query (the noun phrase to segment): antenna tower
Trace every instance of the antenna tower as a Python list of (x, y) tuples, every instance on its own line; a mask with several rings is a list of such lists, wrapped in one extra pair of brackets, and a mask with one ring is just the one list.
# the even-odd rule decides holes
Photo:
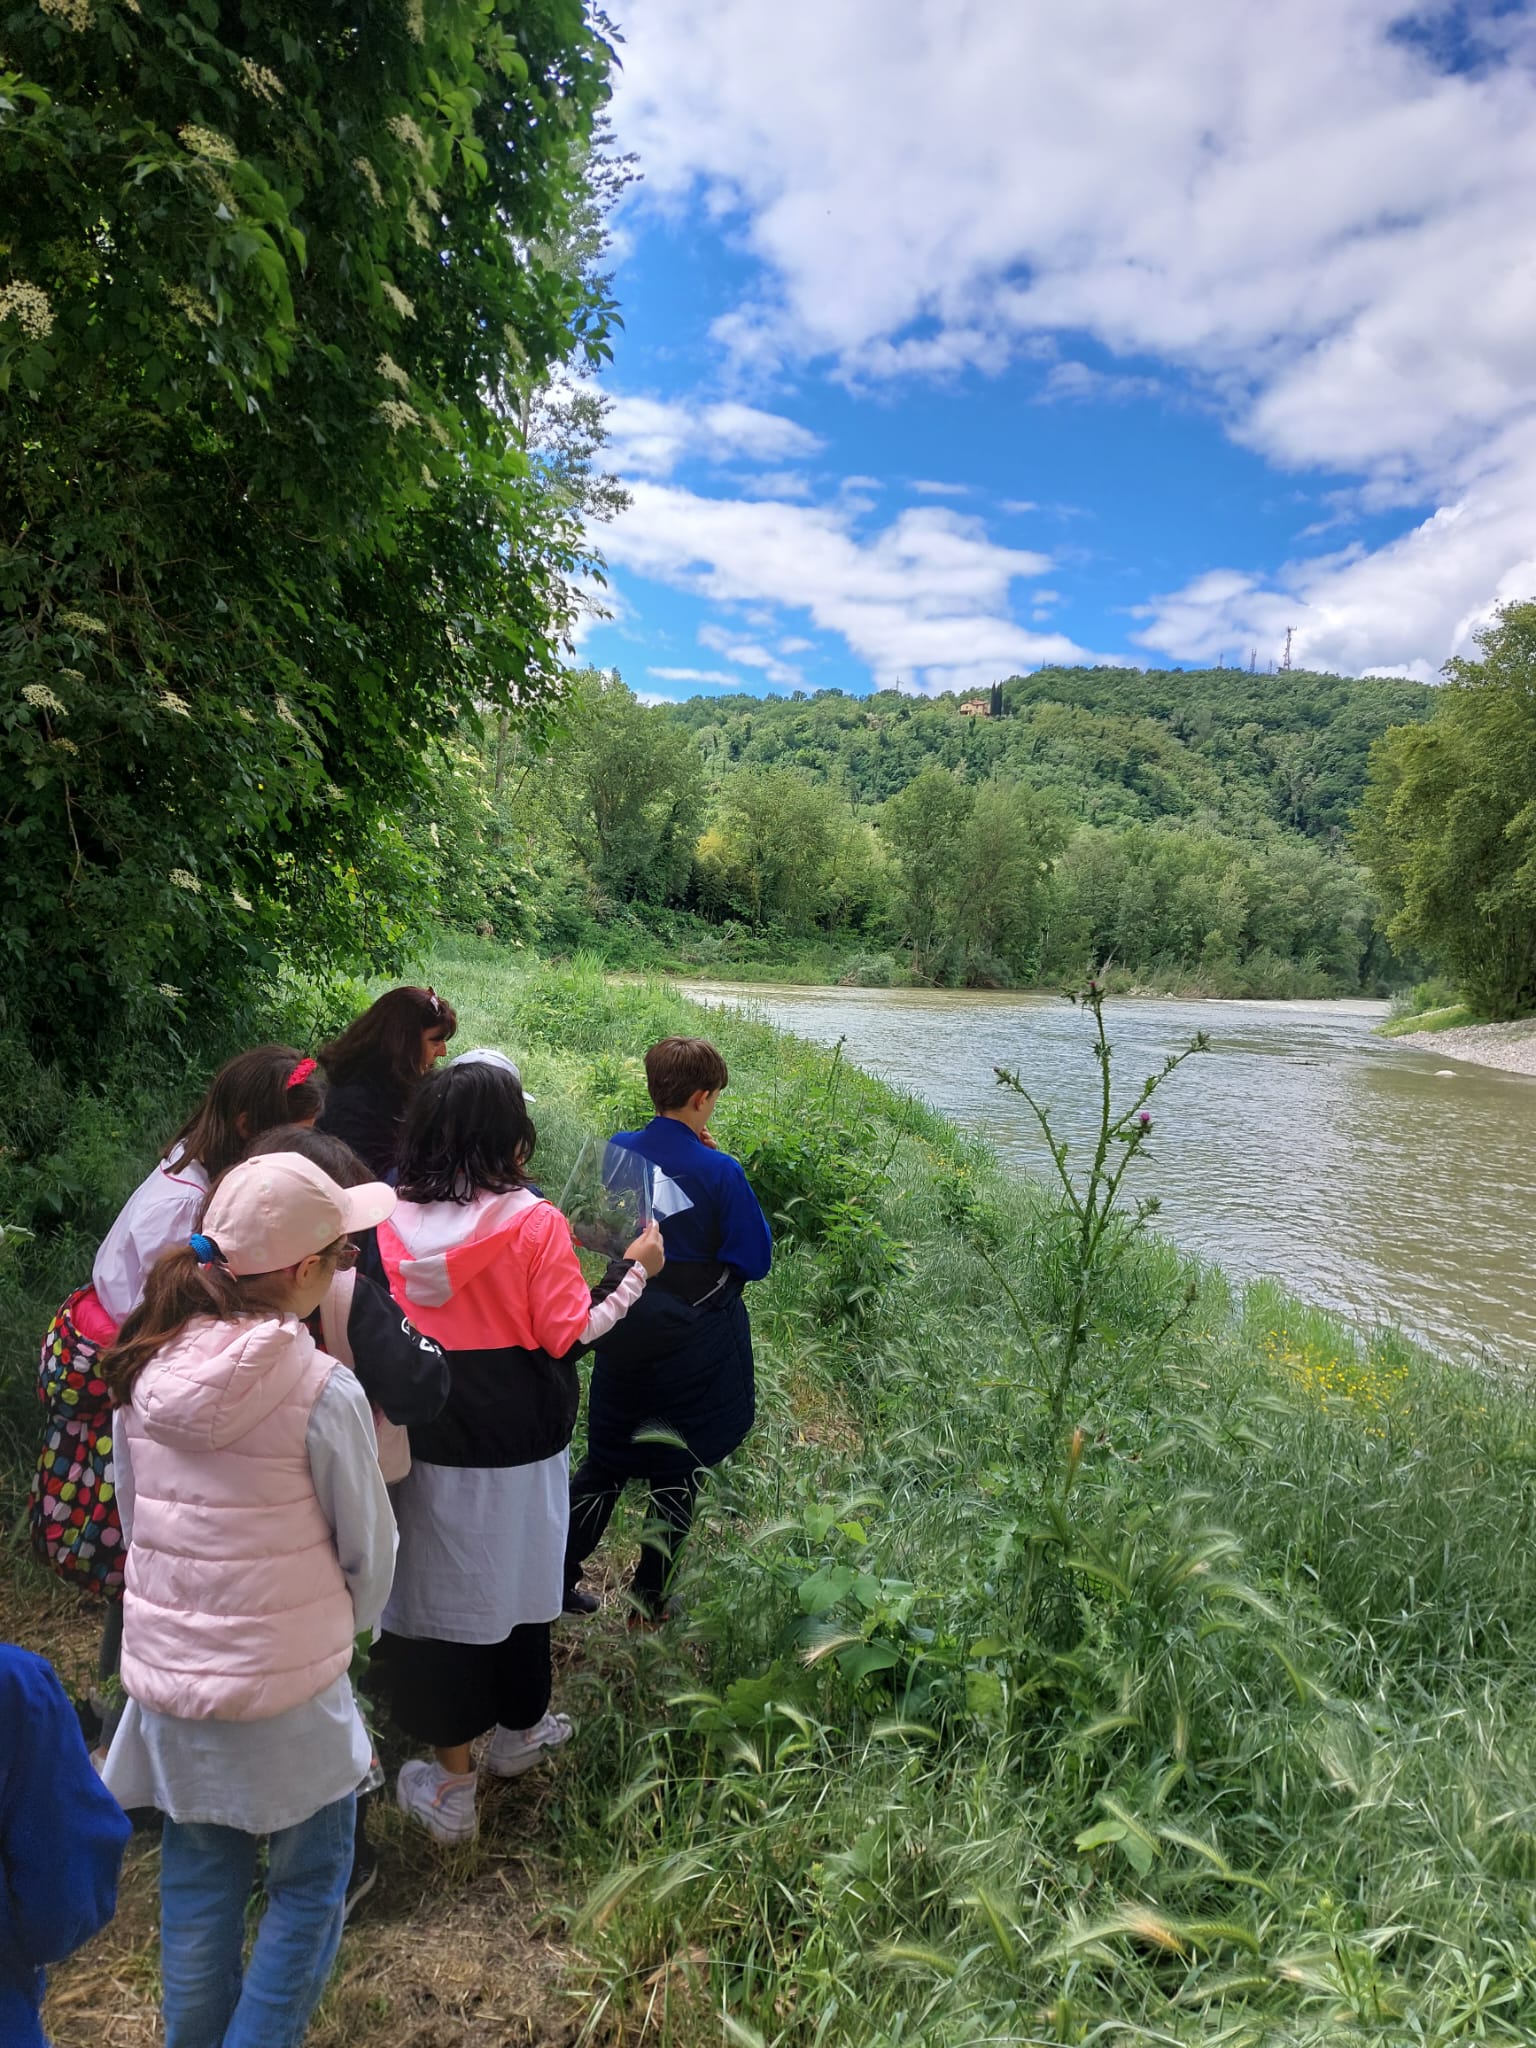
[(1289, 626), (1286, 630), (1284, 654), (1281, 663), (1281, 670), (1290, 671), (1292, 667), (1292, 644), (1294, 628)]

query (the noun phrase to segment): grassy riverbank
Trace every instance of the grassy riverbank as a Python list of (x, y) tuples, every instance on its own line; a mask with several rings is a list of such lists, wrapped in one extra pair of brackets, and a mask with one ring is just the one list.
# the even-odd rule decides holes
[[(801, 938), (754, 932), (740, 925), (720, 926), (678, 912), (648, 921), (632, 915), (605, 925), (587, 924), (573, 953), (560, 950), (563, 964), (597, 963), (610, 972), (696, 980), (725, 980), (772, 985), (882, 987), (982, 987), (1057, 995), (1063, 979), (1059, 973), (1013, 978), (998, 961), (966, 982), (927, 978), (914, 970), (909, 954), (876, 940)], [(1391, 992), (1386, 983), (1331, 975), (1318, 967), (1265, 955), (1244, 962), (1226, 961), (1194, 966), (1176, 959), (1155, 960), (1133, 971), (1112, 961), (1098, 971), (1111, 993), (1189, 998), (1271, 1000), (1351, 998), (1379, 999)]]
[[(580, 1720), (579, 1740), (551, 1771), (492, 1794), (480, 1843), (449, 1856), (379, 1816), (384, 1879), (348, 1941), (313, 2040), (323, 2048), (391, 2038), (406, 2048), (608, 2040), (862, 2048), (1002, 2042), (1536, 2042), (1536, 1408), (1527, 1392), (1439, 1363), (1389, 1334), (1369, 1342), (1261, 1287), (1243, 1300), (1154, 1240), (1128, 1246), (1099, 1279), (1082, 1367), (1058, 1428), (1038, 1384), (1058, 1352), (1064, 1275), (1058, 1210), (927, 1111), (759, 1024), (722, 1012), (708, 1021), (733, 1067), (719, 1136), (794, 1200), (798, 1234), (755, 1299), (762, 1419), (745, 1453), (714, 1485), (682, 1591), (688, 1618), (655, 1636), (628, 1633), (616, 1598), (593, 1625), (566, 1625), (562, 1700)], [(581, 1131), (639, 1114), (643, 1045), (699, 1014), (665, 989), (523, 966), (480, 947), (435, 957), (428, 972), (460, 1004), (464, 1036), (511, 1049), (539, 1098), (540, 1171), (556, 1193)], [(52, 2024), (62, 2048), (153, 2040), (152, 1848), (137, 1847), (121, 1924), (58, 1976)], [(12, 1628), (79, 1664), (89, 1629), (19, 1565), (11, 1575)], [(1178, 1144), (1179, 1096), (1202, 1085), (1197, 1060), (1158, 1099), (1154, 1143)], [(6, 1352), (9, 1414), (31, 1329)]]

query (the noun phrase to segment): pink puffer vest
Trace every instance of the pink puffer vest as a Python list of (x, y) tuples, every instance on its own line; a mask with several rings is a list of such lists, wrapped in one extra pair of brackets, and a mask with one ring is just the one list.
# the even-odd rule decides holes
[(145, 1707), (182, 1718), (246, 1721), (270, 1718), (315, 1697), (348, 1668), (353, 1644), (353, 1608), (330, 1528), (315, 1493), (306, 1448), (309, 1414), (336, 1365), (295, 1318), (285, 1316), (228, 1323), (198, 1317), (143, 1369), (115, 1423), (128, 1442), (134, 1497), (125, 1585), (122, 1678), (127, 1694)]

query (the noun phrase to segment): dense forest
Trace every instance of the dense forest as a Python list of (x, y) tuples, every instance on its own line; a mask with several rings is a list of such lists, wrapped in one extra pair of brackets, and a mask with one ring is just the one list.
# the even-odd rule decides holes
[(787, 968), (839, 979), (1013, 985), (1060, 978), (1091, 959), (1137, 981), (1255, 995), (1379, 990), (1407, 971), (1384, 938), (1370, 881), (1348, 846), (1373, 744), (1388, 728), (1422, 721), (1435, 694), (1422, 684), (1287, 672), (1100, 669), (1046, 669), (978, 698), (822, 693), (642, 706), (617, 677), (589, 672), (574, 679), (558, 745), (530, 752), (498, 728), (471, 728), (407, 838), (440, 867), (448, 922), (559, 951), (592, 948), (615, 964)]

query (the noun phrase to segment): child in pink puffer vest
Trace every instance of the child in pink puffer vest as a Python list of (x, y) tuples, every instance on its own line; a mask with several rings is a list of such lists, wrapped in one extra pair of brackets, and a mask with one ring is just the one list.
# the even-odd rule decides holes
[[(395, 1536), (366, 1397), (352, 1372), (320, 1348), (304, 1325), (355, 1252), (348, 1233), (378, 1224), (394, 1209), (394, 1191), (378, 1183), (344, 1190), (304, 1157), (276, 1152), (232, 1167), (210, 1196), (199, 1234), (161, 1257), (101, 1369), (113, 1399), (118, 1491), (127, 1546), (122, 1676), (129, 1701), (103, 1771), (106, 1784), (125, 1807), (155, 1805), (165, 1816), (161, 1861), (162, 1974), (167, 2048), (281, 2048), (300, 2042), (336, 1957), (354, 1844), (355, 1788), (369, 1767), (370, 1745), (346, 1677), (355, 1636), (378, 1620), (392, 1579)], [(266, 1905), (248, 1963), (243, 1962), (246, 1911), (261, 1837), (267, 1837)]]

